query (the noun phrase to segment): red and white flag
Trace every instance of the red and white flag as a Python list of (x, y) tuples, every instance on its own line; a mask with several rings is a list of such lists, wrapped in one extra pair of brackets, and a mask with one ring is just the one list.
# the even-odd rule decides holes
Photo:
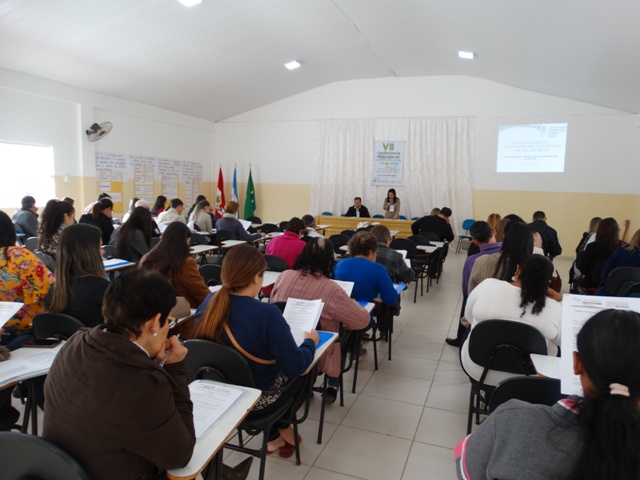
[(220, 166), (219, 172), (217, 190), (215, 205), (215, 215), (219, 218), (223, 217), (226, 201), (225, 203), (224, 186), (223, 174)]

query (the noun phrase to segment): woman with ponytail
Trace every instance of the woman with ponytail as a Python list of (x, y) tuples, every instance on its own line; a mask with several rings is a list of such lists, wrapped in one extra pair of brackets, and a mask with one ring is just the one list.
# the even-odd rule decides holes
[(55, 259), (57, 257), (61, 235), (65, 227), (74, 224), (75, 220), (75, 210), (73, 206), (67, 202), (55, 200), (48, 202), (42, 214), (39, 234), (38, 249), (41, 251), (50, 255)]
[[(561, 338), (561, 320), (562, 310), (560, 294), (549, 288), (549, 282), (553, 273), (553, 264), (546, 256), (536, 254), (525, 257), (516, 268), (513, 280), (509, 282), (492, 278), (486, 279), (470, 293), (465, 309), (465, 317), (471, 324), (471, 332), (477, 324), (487, 320), (496, 319), (510, 320), (530, 325), (537, 329), (549, 342), (559, 346)], [(466, 341), (461, 348), (461, 362), (466, 372), (475, 379), (480, 379), (483, 368), (474, 363), (469, 356), (468, 345)], [(512, 375), (502, 372), (490, 371), (485, 381), (488, 385), (496, 385), (499, 381)]]
[[(201, 338), (228, 345), (239, 351), (248, 361), (257, 387), (263, 391), (277, 389), (291, 379), (299, 377), (312, 363), (318, 338), (316, 330), (306, 333), (304, 342), (299, 347), (295, 341), (289, 327), (277, 306), (261, 302), (256, 298), (262, 286), (266, 262), (259, 250), (249, 245), (237, 245), (226, 254), (221, 271), (222, 288), (216, 293), (209, 296), (198, 310), (203, 313), (199, 318), (194, 337)], [(269, 454), (280, 450), (280, 456), (286, 458), (294, 454), (294, 433), (285, 416), (282, 420), (276, 423), (277, 429), (270, 433), (268, 448)], [(265, 395), (253, 409), (274, 410), (298, 392), (303, 382), (298, 381), (279, 396), (275, 395)]]
[(604, 310), (595, 315), (585, 323), (577, 336), (577, 352), (573, 352), (574, 374), (579, 375), (584, 396), (563, 399), (553, 406), (533, 405), (517, 400), (512, 400), (501, 406), (486, 419), (473, 434), (461, 441), (455, 449), (458, 479), (515, 478), (522, 480), (558, 479), (563, 480), (636, 480), (640, 477), (640, 409), (640, 358), (637, 352), (640, 341), (640, 313), (621, 310)]

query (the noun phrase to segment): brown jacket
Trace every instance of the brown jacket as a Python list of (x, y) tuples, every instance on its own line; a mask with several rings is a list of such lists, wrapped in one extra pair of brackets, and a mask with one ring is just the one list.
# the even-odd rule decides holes
[(122, 336), (106, 332), (102, 325), (91, 329), (83, 329), (72, 337), (57, 355), (45, 383), (46, 411), (43, 436), (71, 454), (87, 468), (94, 480), (148, 478), (154, 466), (164, 469), (184, 467), (190, 460), (195, 443), (193, 419), (186, 372), (183, 362), (167, 365), (163, 368), (134, 343)]
[(195, 259), (191, 257), (188, 257), (179, 273), (170, 279), (175, 291), (176, 295), (185, 297), (192, 308), (197, 308), (204, 300), (210, 292), (202, 276), (200, 274)]

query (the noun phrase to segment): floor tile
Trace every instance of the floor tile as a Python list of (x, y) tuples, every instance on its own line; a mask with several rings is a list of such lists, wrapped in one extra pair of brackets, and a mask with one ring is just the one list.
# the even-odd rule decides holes
[(343, 421), (342, 425), (359, 429), (413, 440), (423, 408), (419, 406), (385, 399), (367, 396), (363, 393), (357, 400)]

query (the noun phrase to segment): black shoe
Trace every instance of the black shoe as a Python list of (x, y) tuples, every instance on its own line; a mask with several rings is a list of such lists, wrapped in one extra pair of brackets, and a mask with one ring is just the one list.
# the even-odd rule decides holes
[(232, 468), (224, 464), (222, 468), (222, 480), (245, 480), (247, 477), (251, 468), (253, 457), (248, 457), (247, 459)]
[(461, 340), (458, 338), (446, 338), (446, 340), (445, 340), (448, 345), (455, 347), (460, 347), (461, 345)]
[(337, 398), (338, 389), (334, 387), (329, 387), (327, 390), (325, 397), (325, 402), (328, 404), (334, 404)]

